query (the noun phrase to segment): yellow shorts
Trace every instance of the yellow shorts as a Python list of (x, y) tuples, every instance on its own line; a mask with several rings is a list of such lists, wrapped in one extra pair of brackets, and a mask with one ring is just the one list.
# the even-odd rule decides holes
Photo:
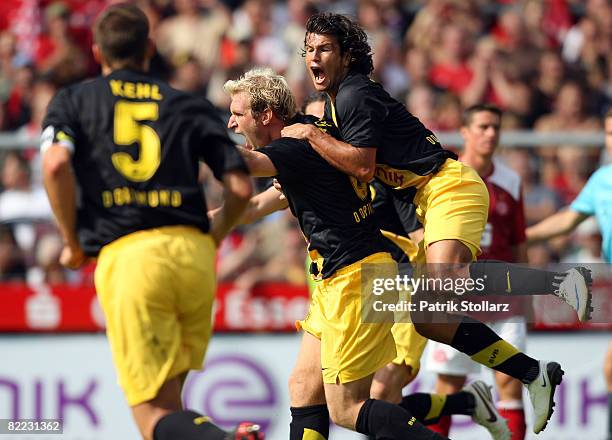
[(417, 333), (412, 323), (397, 322), (392, 329), (392, 333), (395, 341), (397, 354), (395, 359), (393, 359), (392, 363), (399, 365), (403, 364), (412, 368), (412, 372), (415, 376), (420, 370), (420, 360), (427, 343), (428, 339)]
[(474, 258), (481, 253), (480, 242), (487, 220), (489, 204), (489, 195), (485, 184), (475, 170), (458, 161), (447, 159), (437, 172), (415, 194), (414, 201), (417, 216), (424, 228), (424, 236), (423, 245), (426, 250), (428, 245), (437, 241), (451, 239), (459, 240), (469, 248)]
[(211, 332), (211, 315), (216, 283), (214, 270), (215, 244), (211, 237), (192, 227), (171, 226), (136, 232), (123, 237), (104, 247), (99, 255), (95, 275), (95, 286), (106, 320), (107, 334), (120, 385), (124, 391), (129, 405), (133, 406), (153, 399), (165, 381), (191, 369), (201, 369)]
[(391, 241), (404, 252), (411, 262), (415, 260), (418, 252), (418, 245), (414, 242), (408, 237), (400, 235), (394, 233), (389, 231), (381, 230), (382, 235), (386, 238)]
[[(393, 336), (396, 346), (397, 355), (392, 362), (398, 365), (403, 364), (412, 368), (412, 372), (415, 376), (420, 369), (420, 360), (426, 345), (427, 339), (420, 335), (416, 330), (413, 324), (411, 323), (410, 312), (405, 311), (395, 312), (395, 323), (392, 329)], [(400, 291), (399, 298), (403, 301), (411, 301), (412, 297), (409, 291)], [(416, 271), (412, 276), (417, 277)]]
[[(368, 280), (364, 280), (364, 292), (372, 292), (373, 278), (394, 278), (397, 274), (397, 265), (388, 253), (376, 253), (339, 270), (333, 275), (317, 283), (311, 299), (310, 307), (306, 319), (296, 322), (298, 329), (301, 328), (321, 340), (321, 362), (324, 383), (345, 383), (355, 381), (368, 376), (394, 359), (396, 355), (395, 344), (391, 331), (393, 324), (393, 313), (389, 313), (384, 316), (376, 315), (380, 322), (362, 323), (362, 264), (368, 264)], [(369, 295), (368, 300), (373, 297)]]

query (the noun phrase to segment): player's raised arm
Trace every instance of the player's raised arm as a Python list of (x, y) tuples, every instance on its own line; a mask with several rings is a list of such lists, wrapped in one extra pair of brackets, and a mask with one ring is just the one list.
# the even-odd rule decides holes
[(526, 229), (526, 233), (528, 242), (542, 241), (562, 235), (570, 233), (574, 229), (583, 221), (589, 217), (589, 216), (580, 212), (569, 209), (557, 213)]
[(363, 182), (368, 182), (373, 179), (376, 165), (376, 149), (374, 146), (370, 148), (366, 147), (355, 147), (348, 143), (336, 139), (332, 136), (322, 131), (313, 125), (307, 124), (294, 124), (284, 128), (281, 133), (283, 137), (290, 137), (308, 140), (311, 146), (327, 161), (333, 166)]

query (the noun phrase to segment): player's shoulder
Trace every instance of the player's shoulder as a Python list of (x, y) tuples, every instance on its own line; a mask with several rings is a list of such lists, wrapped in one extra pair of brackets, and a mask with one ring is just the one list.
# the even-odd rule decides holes
[(493, 160), (494, 168), (493, 173), (486, 180), (502, 189), (511, 195), (514, 200), (519, 200), (521, 195), (521, 183), (522, 185), (521, 177), (511, 168), (502, 161), (496, 158)]
[(308, 142), (304, 140), (290, 137), (281, 137), (271, 141), (267, 146), (275, 149), (282, 148), (294, 150), (300, 150), (307, 151), (311, 148)]
[(364, 93), (376, 93), (380, 87), (380, 85), (370, 79), (367, 75), (351, 72), (344, 79), (340, 84), (336, 98), (336, 103), (340, 100), (345, 100), (358, 102), (362, 99)]

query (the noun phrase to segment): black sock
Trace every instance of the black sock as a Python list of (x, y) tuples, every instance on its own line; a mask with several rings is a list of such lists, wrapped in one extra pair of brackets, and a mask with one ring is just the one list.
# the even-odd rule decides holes
[(441, 416), (459, 414), (468, 415), (472, 415), (475, 406), (474, 395), (462, 391), (454, 394), (444, 395), (421, 393), (416, 393), (403, 397), (400, 406), (416, 417), (421, 422), (426, 425), (437, 423)]
[(290, 425), (290, 440), (301, 440), (313, 437), (304, 435), (313, 431), (320, 435), (323, 439), (328, 439), (329, 435), (329, 428), (330, 420), (327, 405), (323, 404), (303, 407), (290, 407), (292, 418)]
[(190, 410), (185, 410), (168, 414), (160, 419), (155, 426), (153, 436), (153, 440), (200, 440), (204, 439), (211, 440), (226, 440), (227, 432), (218, 427), (211, 422), (209, 418)]
[(493, 260), (476, 261), (470, 265), (470, 275), (472, 279), (480, 279), (484, 284), (484, 288), (481, 293), (475, 293), (481, 295), (542, 295), (553, 294), (558, 290), (560, 282), (565, 278), (565, 274), (561, 272), (555, 272), (531, 268), (520, 265)]
[(490, 368), (500, 371), (525, 383), (530, 383), (537, 377), (539, 370), (539, 365), (538, 361), (518, 351), (514, 346), (503, 340), (485, 324), (466, 316), (459, 325), (450, 345), (454, 348), (468, 355), (475, 361)]
[(371, 436), (377, 439), (394, 440), (403, 440), (407, 439), (416, 440), (448, 440), (447, 438), (429, 430), (404, 409), (397, 405), (380, 400), (368, 399), (364, 403), (360, 410), (356, 424), (356, 431), (363, 434)]

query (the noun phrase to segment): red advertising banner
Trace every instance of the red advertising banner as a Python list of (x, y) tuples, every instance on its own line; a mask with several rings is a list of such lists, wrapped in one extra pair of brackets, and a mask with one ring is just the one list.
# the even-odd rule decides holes
[[(45, 285), (33, 286), (22, 283), (0, 283), (0, 332), (30, 332), (34, 331), (53, 332), (92, 332), (104, 330), (104, 318), (93, 285)], [(290, 332), (295, 330), (295, 320), (305, 317), (308, 307), (308, 292), (306, 286), (269, 283), (257, 286), (251, 290), (240, 290), (229, 284), (218, 285), (215, 308), (215, 327), (216, 331), (257, 332), (261, 331)]]
[[(104, 330), (104, 317), (96, 297), (94, 286), (89, 284), (75, 285), (42, 285), (34, 286), (21, 283), (0, 283), (0, 332), (96, 332)], [(265, 283), (248, 290), (239, 289), (231, 284), (222, 284), (218, 286), (214, 311), (216, 331), (231, 332), (295, 332), (295, 321), (304, 318), (307, 312), (309, 298), (306, 286), (277, 283)], [(557, 298), (550, 296), (534, 296), (535, 330), (570, 330), (574, 329), (607, 330), (612, 329), (609, 319), (602, 320), (601, 317), (612, 317), (612, 279), (594, 283), (593, 294), (594, 319), (592, 323), (580, 324), (573, 310)]]

